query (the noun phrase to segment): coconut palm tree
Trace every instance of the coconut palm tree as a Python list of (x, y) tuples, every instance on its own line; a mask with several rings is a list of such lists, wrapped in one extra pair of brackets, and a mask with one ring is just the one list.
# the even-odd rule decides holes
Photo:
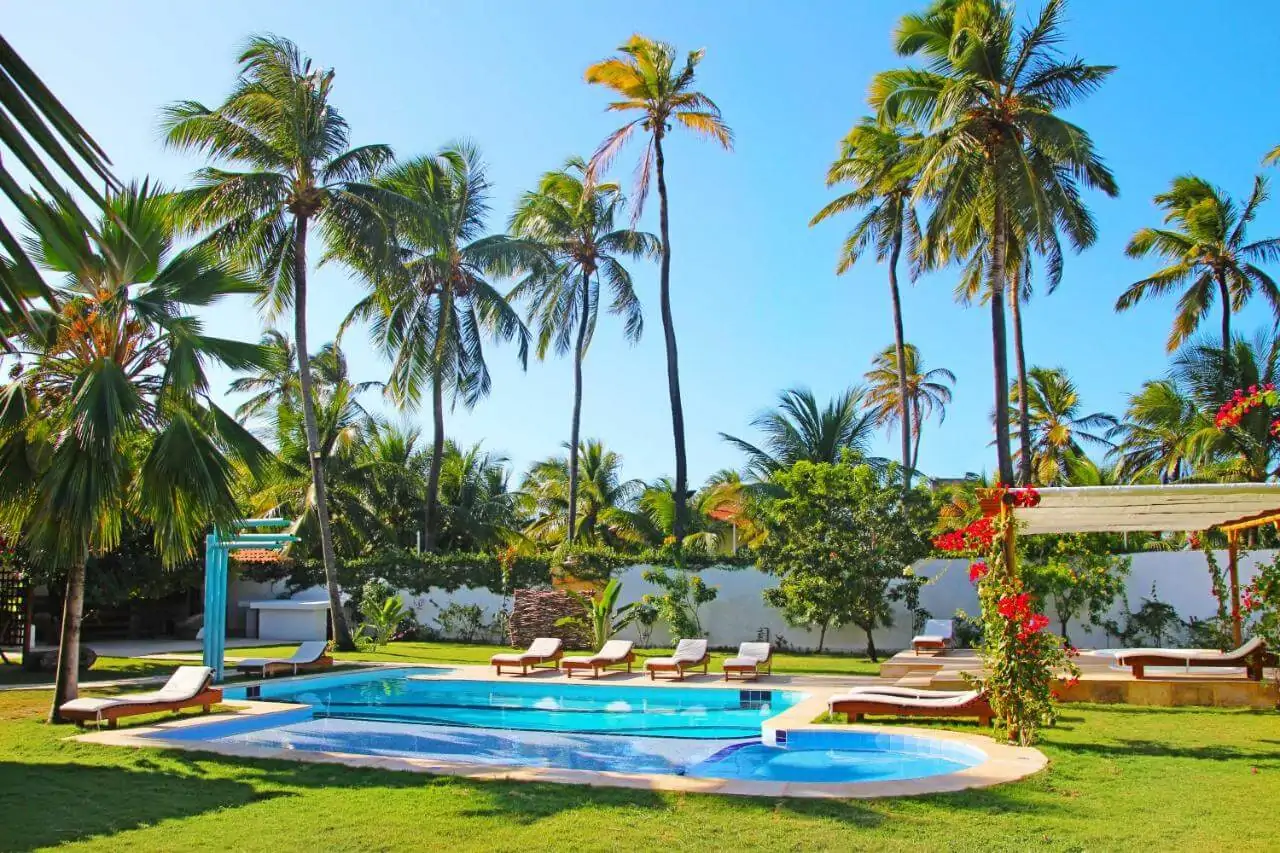
[(510, 470), (508, 458), (500, 454), (484, 451), (480, 443), (464, 448), (453, 442), (447, 442), (440, 480), (441, 538), (448, 548), (459, 551), (479, 551), (496, 549), (518, 538), (516, 507), (519, 495), (508, 488)]
[[(952, 387), (956, 380), (954, 373), (946, 368), (924, 369), (918, 350), (913, 344), (906, 343), (901, 348), (906, 361), (898, 362), (899, 347), (895, 344), (888, 347), (874, 358), (872, 369), (863, 376), (867, 381), (867, 402), (876, 426), (899, 426), (905, 411), (910, 419), (913, 444), (907, 462), (912, 470), (916, 469), (923, 423), (936, 413), (940, 425), (945, 419), (946, 407), (952, 401)], [(901, 397), (904, 375), (906, 379), (906, 399)]]
[(162, 124), (169, 147), (201, 153), (213, 161), (231, 165), (239, 172), (212, 165), (195, 172), (193, 188), (175, 194), (173, 211), (180, 222), (205, 235), (205, 243), (257, 274), (264, 286), (263, 303), (272, 317), (292, 307), (302, 406), (335, 644), (341, 650), (355, 649), (341, 602), (329, 523), (323, 455), (320, 451), (306, 326), (307, 303), (308, 239), (313, 226), (330, 251), (386, 244), (386, 228), (382, 211), (389, 201), (367, 181), (393, 158), (391, 149), (384, 145), (349, 146), (349, 126), (329, 101), (335, 72), (315, 68), (291, 41), (273, 36), (251, 37), (240, 56), (241, 73), (232, 92), (222, 104), (212, 109), (196, 101), (181, 101), (166, 107)]
[[(63, 227), (58, 221), (45, 219), (45, 208), (26, 192), (20, 179), (10, 172), (5, 159), (19, 163), (44, 193), (77, 222), (79, 229), (96, 241), (101, 240), (94, 223), (76, 205), (64, 183), (84, 194), (99, 210), (105, 210), (106, 200), (93, 178), (104, 181), (108, 192), (121, 188), (110, 170), (110, 160), (99, 146), (3, 37), (0, 36), (0, 78), (4, 85), (5, 98), (0, 103), (0, 190), (16, 210), (42, 233), (52, 237)], [(6, 312), (19, 318), (16, 324), (34, 332), (30, 308), (34, 298), (51, 303), (54, 296), (37, 269), (37, 261), (0, 218), (0, 249), (4, 256), (0, 266), (0, 303)], [(0, 343), (4, 342), (10, 332), (5, 328)]]
[(747, 455), (747, 470), (760, 481), (767, 481), (775, 471), (789, 467), (799, 461), (836, 463), (846, 451), (859, 456), (866, 456), (876, 423), (875, 415), (866, 406), (866, 391), (858, 387), (851, 387), (830, 400), (825, 407), (821, 407), (811, 390), (803, 388), (787, 389), (780, 394), (777, 408), (761, 413), (750, 424), (766, 436), (763, 448), (726, 433), (720, 433), (721, 437)]
[(585, 71), (585, 81), (611, 89), (619, 98), (607, 107), (611, 111), (640, 113), (606, 138), (591, 159), (588, 181), (604, 171), (623, 146), (639, 131), (648, 136), (641, 156), (633, 195), (634, 217), (637, 222), (647, 198), (650, 174), (656, 175), (659, 203), (660, 250), (660, 306), (667, 360), (667, 372), (675, 450), (676, 509), (674, 529), (678, 540), (683, 533), (686, 510), (687, 472), (684, 420), (680, 389), (677, 346), (670, 300), (671, 245), (669, 223), (669, 202), (665, 171), (664, 139), (673, 128), (680, 127), (719, 143), (724, 149), (732, 149), (733, 135), (713, 100), (694, 88), (696, 69), (704, 55), (703, 49), (689, 52), (682, 67), (678, 65), (675, 47), (635, 34), (618, 49), (621, 54), (593, 64)]
[[(637, 511), (637, 502), (645, 488), (644, 482), (637, 479), (624, 480), (621, 475), (622, 457), (594, 438), (582, 442), (579, 449), (580, 501), (576, 526), (579, 543), (590, 545), (628, 546), (643, 543), (644, 519)], [(525, 534), (536, 541), (552, 544), (564, 543), (568, 527), (567, 517), (569, 484), (568, 463), (566, 457), (553, 457), (536, 463), (528, 470), (521, 488), (528, 516), (532, 519), (525, 529)]]
[(392, 168), (375, 182), (380, 189), (398, 197), (395, 220), (397, 242), (390, 265), (379, 258), (358, 254), (350, 260), (373, 285), (372, 293), (355, 306), (348, 320), (366, 320), (375, 343), (392, 361), (387, 388), (390, 398), (403, 408), (417, 408), (424, 390), (430, 392), (433, 420), (433, 439), (424, 515), (424, 548), (435, 548), (439, 531), (438, 507), (440, 474), (445, 452), (445, 395), (470, 408), (489, 393), (491, 384), (483, 346), (486, 335), (498, 341), (516, 341), (521, 365), (526, 365), (530, 334), (518, 314), (490, 279), (533, 269), (545, 260), (541, 248), (527, 240), (483, 233), (492, 189), (478, 149), (469, 143), (459, 142)]
[(1117, 299), (1116, 311), (1124, 311), (1146, 298), (1163, 295), (1182, 288), (1179, 307), (1167, 345), (1171, 353), (1196, 331), (1216, 299), (1221, 302), (1221, 333), (1224, 348), (1231, 348), (1231, 313), (1241, 310), (1257, 290), (1280, 319), (1280, 290), (1273, 279), (1257, 265), (1280, 258), (1280, 237), (1247, 242), (1247, 229), (1268, 196), (1265, 178), (1257, 176), (1248, 200), (1242, 208), (1222, 190), (1195, 176), (1180, 176), (1173, 181), (1169, 191), (1156, 196), (1154, 200), (1165, 212), (1165, 228), (1143, 228), (1134, 235), (1125, 250), (1130, 257), (1141, 258), (1153, 253), (1168, 261), (1169, 265), (1132, 285)]
[[(896, 398), (900, 407), (895, 421), (901, 425), (901, 451), (904, 493), (909, 490), (914, 465), (912, 459), (912, 431), (916, 423), (909, 410), (911, 396), (908, 386), (906, 347), (897, 272), (898, 262), (905, 243), (912, 258), (916, 258), (921, 234), (914, 204), (915, 177), (918, 166), (914, 159), (913, 147), (920, 138), (901, 126), (883, 126), (872, 117), (863, 117), (842, 141), (841, 155), (828, 169), (827, 186), (849, 183), (853, 189), (828, 204), (811, 219), (811, 226), (837, 213), (866, 209), (843, 243), (836, 274), (844, 274), (857, 262), (869, 245), (874, 244), (877, 262), (886, 262), (891, 300), (895, 355), (892, 363), (898, 368)], [(919, 267), (913, 263), (913, 279)]]
[(128, 517), (153, 527), (156, 552), (169, 564), (192, 557), (201, 536), (211, 527), (236, 518), (233, 462), (255, 476), (262, 473), (271, 453), (210, 399), (206, 366), (213, 361), (234, 369), (266, 366), (271, 354), (257, 345), (204, 335), (195, 311), (228, 295), (254, 292), (254, 283), (234, 275), (200, 246), (175, 253), (173, 235), (165, 219), (163, 194), (144, 182), (107, 195), (105, 212), (91, 234), (80, 226), (83, 213), (60, 203), (29, 199), (41, 212), (29, 224), (28, 255), (45, 270), (65, 277), (53, 291), (58, 310), (34, 312), (35, 334), (13, 315), (7, 331), (18, 357), (0, 394), (0, 503), (12, 528), (21, 529), (32, 561), (68, 573), (51, 721), (58, 721), (58, 708), (77, 694), (80, 630), (84, 602), (86, 561), (118, 547)]
[[(587, 164), (581, 158), (571, 158), (561, 170), (544, 173), (536, 190), (521, 196), (509, 227), (515, 235), (543, 246), (553, 263), (524, 279), (508, 297), (528, 299), (528, 321), (538, 326), (537, 356), (543, 360), (552, 344), (559, 355), (573, 350), (574, 392), (569, 447), (576, 448), (579, 443), (583, 388), (582, 365), (597, 323), (601, 276), (607, 281), (612, 297), (609, 312), (622, 316), (628, 341), (638, 342), (643, 328), (643, 314), (623, 259), (655, 256), (660, 252), (657, 238), (650, 234), (616, 226), (615, 220), (625, 201), (617, 184), (587, 182)], [(568, 530), (567, 541), (573, 542), (577, 515), (577, 453), (570, 453)]]
[(1107, 437), (1113, 444), (1120, 477), (1126, 482), (1177, 482), (1190, 476), (1194, 457), (1193, 437), (1213, 427), (1212, 415), (1199, 409), (1194, 401), (1171, 379), (1146, 381), (1139, 392), (1129, 396), (1125, 415)]
[[(1061, 368), (1034, 367), (1029, 370), (1028, 405), (1031, 426), (1032, 468), (1035, 482), (1040, 485), (1061, 485), (1068, 478), (1069, 458), (1084, 455), (1083, 442), (1102, 448), (1111, 448), (1105, 432), (1115, 427), (1115, 417), (1105, 413), (1082, 413), (1078, 387)], [(1016, 400), (1018, 390), (1015, 384), (1010, 394)]]
[(921, 246), (927, 264), (935, 265), (953, 254), (947, 247), (949, 233), (973, 221), (991, 240), (985, 268), (992, 328), (998, 472), (1001, 482), (1013, 483), (1005, 313), (1008, 273), (1007, 244), (1011, 226), (1034, 246), (1060, 228), (1079, 246), (1088, 244), (1092, 223), (1075, 219), (1080, 187), (1095, 188), (1114, 196), (1117, 186), (1083, 129), (1063, 119), (1059, 112), (1097, 88), (1114, 69), (1060, 56), (1056, 46), (1063, 40), (1064, 0), (1048, 0), (1030, 25), (1018, 31), (1012, 6), (996, 0), (936, 0), (925, 13), (904, 16), (894, 37), (899, 55), (924, 57), (927, 67), (884, 71), (873, 80), (869, 99), (882, 123), (914, 122), (925, 133), (919, 149), (920, 172), (914, 195), (934, 201)]

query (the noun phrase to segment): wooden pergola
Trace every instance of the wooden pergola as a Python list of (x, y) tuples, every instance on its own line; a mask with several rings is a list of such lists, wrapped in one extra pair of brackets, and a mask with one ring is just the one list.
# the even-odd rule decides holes
[(1044, 534), (1098, 532), (1204, 532), (1215, 528), (1226, 533), (1233, 639), (1238, 646), (1243, 641), (1238, 570), (1239, 532), (1280, 522), (1280, 483), (1208, 483), (1198, 484), (1038, 488), (1039, 502), (1034, 506), (1015, 506), (1013, 493), (1000, 490), (982, 490), (979, 494), (985, 515), (1009, 513), (1017, 523), (1008, 526), (1005, 543), (1006, 557), (1013, 564), (1017, 534)]

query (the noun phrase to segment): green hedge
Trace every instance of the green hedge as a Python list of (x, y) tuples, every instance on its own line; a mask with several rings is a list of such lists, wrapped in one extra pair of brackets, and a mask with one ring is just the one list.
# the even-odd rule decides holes
[[(498, 555), (469, 553), (423, 554), (401, 551), (391, 551), (382, 554), (339, 561), (339, 582), (344, 589), (357, 590), (369, 579), (379, 578), (389, 583), (393, 588), (407, 590), (416, 595), (435, 587), (451, 592), (461, 587), (486, 588), (499, 593), (504, 590), (503, 571)], [(564, 566), (566, 571), (576, 577), (589, 580), (605, 580), (617, 569), (637, 564), (671, 566), (675, 561), (669, 551), (654, 550), (627, 554), (603, 548), (578, 548), (571, 551), (516, 556), (511, 568), (510, 589), (543, 586), (551, 584), (553, 567)], [(323, 566), (318, 559), (286, 564), (246, 565), (240, 575), (248, 580), (267, 581), (285, 580), (294, 590), (324, 584)], [(686, 569), (698, 570), (712, 567), (741, 568), (755, 564), (752, 556), (716, 556), (685, 554), (682, 561)]]

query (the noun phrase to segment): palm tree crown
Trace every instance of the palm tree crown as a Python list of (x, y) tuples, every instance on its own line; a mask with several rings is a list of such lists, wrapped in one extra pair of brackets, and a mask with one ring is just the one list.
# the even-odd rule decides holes
[(748, 455), (747, 469), (759, 480), (766, 480), (776, 471), (788, 467), (799, 461), (836, 463), (847, 450), (859, 456), (866, 456), (875, 424), (874, 414), (864, 406), (865, 390), (854, 386), (835, 396), (823, 408), (809, 389), (795, 388), (781, 392), (777, 409), (764, 412), (752, 420), (751, 425), (766, 435), (763, 448), (731, 435), (720, 433), (721, 437)]
[[(925, 370), (917, 346), (907, 343), (903, 348), (905, 358), (900, 367), (896, 346), (889, 346), (874, 358), (872, 369), (865, 374), (868, 385), (867, 398), (870, 413), (878, 426), (900, 426), (903, 410), (909, 411), (913, 446), (908, 463), (914, 471), (918, 462), (921, 429), (924, 422), (936, 414), (940, 424), (945, 420), (946, 406), (952, 402), (952, 387), (956, 380), (954, 373), (945, 367)], [(907, 394), (904, 407), (901, 395), (901, 379), (905, 374)]]
[(1169, 191), (1155, 196), (1156, 203), (1166, 211), (1166, 228), (1143, 228), (1134, 235), (1125, 250), (1130, 257), (1139, 258), (1155, 253), (1170, 263), (1166, 267), (1130, 286), (1117, 300), (1116, 311), (1126, 310), (1145, 298), (1164, 295), (1178, 288), (1185, 288), (1167, 345), (1171, 353), (1196, 331), (1216, 299), (1221, 301), (1223, 347), (1230, 346), (1230, 314), (1239, 311), (1258, 290), (1280, 318), (1280, 290), (1273, 279), (1256, 264), (1280, 258), (1280, 238), (1246, 242), (1247, 228), (1268, 196), (1265, 178), (1257, 176), (1249, 199), (1242, 208), (1220, 189), (1195, 176), (1176, 177)]
[[(1063, 369), (1033, 367), (1028, 372), (1028, 409), (1031, 427), (1032, 470), (1035, 482), (1041, 485), (1061, 485), (1068, 479), (1070, 468), (1069, 460), (1084, 454), (1082, 442), (1105, 448), (1111, 447), (1105, 432), (1115, 426), (1115, 418), (1105, 413), (1082, 413), (1078, 388)], [(1015, 383), (1011, 393), (1014, 403), (1018, 398), (1018, 389)]]

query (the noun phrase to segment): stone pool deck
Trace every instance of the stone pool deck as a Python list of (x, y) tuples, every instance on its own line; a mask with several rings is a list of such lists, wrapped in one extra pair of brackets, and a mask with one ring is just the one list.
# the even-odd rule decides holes
[[(885, 683), (872, 677), (805, 675), (766, 676), (755, 682), (725, 682), (720, 674), (692, 675), (681, 681), (666, 679), (652, 681), (642, 672), (616, 672), (597, 680), (565, 677), (557, 671), (540, 670), (530, 675), (495, 677), (489, 666), (450, 666), (446, 672), (426, 672), (411, 677), (445, 681), (458, 680), (503, 682), (528, 681), (590, 685), (747, 690), (787, 690), (808, 693), (804, 700), (763, 723), (762, 736), (766, 744), (776, 744), (779, 732), (818, 731), (862, 731), (886, 738), (913, 736), (969, 745), (987, 755), (984, 763), (954, 773), (918, 779), (875, 782), (829, 783), (706, 779), (664, 774), (645, 774), (534, 767), (501, 767), (425, 758), (389, 757), (333, 752), (316, 752), (213, 741), (162, 739), (165, 732), (250, 716), (267, 717), (291, 714), (308, 706), (255, 701), (223, 700), (233, 713), (181, 718), (149, 726), (95, 732), (76, 736), (77, 740), (104, 745), (177, 749), (253, 759), (279, 759), (464, 777), (472, 779), (551, 782), (637, 789), (750, 796), (857, 799), (919, 795), (986, 787), (1020, 779), (1046, 768), (1048, 760), (1038, 750), (1004, 745), (983, 734), (902, 726), (853, 725), (837, 726), (813, 723), (826, 711), (829, 697), (860, 684)], [(324, 675), (272, 680), (302, 683)]]

